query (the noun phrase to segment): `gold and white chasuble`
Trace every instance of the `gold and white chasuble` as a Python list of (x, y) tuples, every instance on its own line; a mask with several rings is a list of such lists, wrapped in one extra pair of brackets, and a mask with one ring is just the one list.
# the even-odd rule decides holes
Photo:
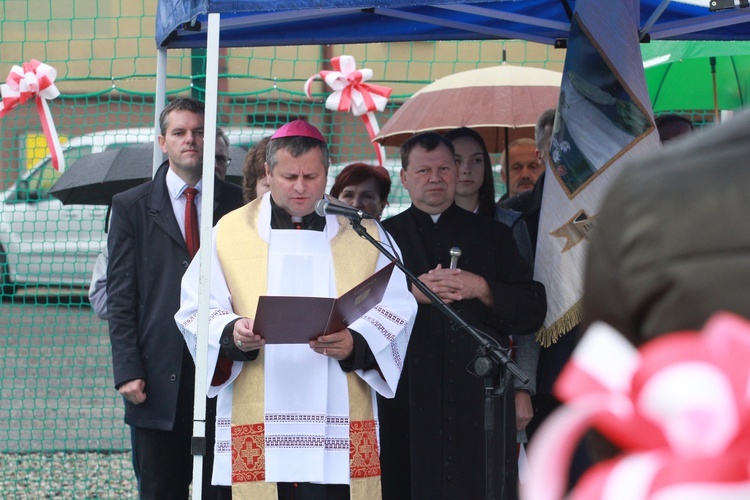
[[(346, 219), (327, 215), (325, 231), (270, 230), (270, 200), (268, 195), (224, 217), (215, 229), (212, 262), (208, 369), (209, 396), (218, 396), (216, 439), (213, 484), (233, 485), (233, 498), (276, 499), (276, 482), (304, 482), (351, 485), (351, 499), (380, 498), (380, 470), (374, 390), (389, 398), (395, 393), (416, 311), (416, 303), (407, 289), (405, 275), (395, 268), (382, 302), (349, 326), (364, 336), (378, 363), (379, 370), (343, 372), (337, 361), (313, 352), (307, 344), (278, 344), (265, 346), (255, 361), (234, 362), (229, 380), (217, 388), (210, 386), (219, 351), (219, 340), (225, 325), (238, 317), (254, 317), (259, 295), (284, 295), (334, 297), (342, 294), (388, 263), (375, 247), (352, 231)], [(192, 352), (195, 356), (198, 262), (195, 258), (183, 280), (182, 306), (176, 318)], [(380, 233), (375, 223), (367, 223), (368, 232), (377, 239)]]

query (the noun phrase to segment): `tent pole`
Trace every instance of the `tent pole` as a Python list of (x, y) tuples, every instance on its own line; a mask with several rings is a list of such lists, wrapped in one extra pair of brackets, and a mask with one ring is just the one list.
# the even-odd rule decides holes
[[(202, 499), (203, 463), (207, 451), (206, 447), (214, 444), (206, 442), (206, 407), (209, 310), (211, 271), (211, 251), (199, 252), (200, 263), (198, 295), (198, 314), (197, 319), (198, 327), (196, 353), (196, 373), (194, 400), (193, 439), (192, 447), (193, 459), (193, 478), (192, 499), (198, 500)], [(207, 250), (211, 248), (212, 240), (214, 189), (214, 172), (216, 140), (220, 19), (220, 13), (208, 14), (205, 107), (203, 166), (201, 201), (200, 241), (201, 247)]]
[[(334, 131), (334, 112), (329, 111), (323, 104), (322, 115), (322, 125), (326, 139), (326, 141), (329, 145), (330, 153), (332, 157), (338, 157), (342, 152), (340, 146), (335, 145), (332, 139)], [(333, 67), (330, 61), (334, 56), (332, 45), (322, 45), (320, 53), (321, 55), (320, 70), (332, 70)], [(325, 84), (323, 84), (323, 89), (325, 89)], [(348, 154), (352, 154), (350, 150)]]
[(160, 134), (160, 129), (159, 118), (162, 111), (165, 107), (166, 97), (167, 54), (167, 47), (158, 47), (157, 52), (156, 85), (154, 108), (155, 109), (154, 130), (154, 136), (152, 174), (152, 179), (163, 160), (163, 153), (156, 139)]
[(710, 60), (712, 79), (713, 98), (714, 104), (714, 117), (715, 123), (719, 124), (720, 118), (719, 113), (718, 98), (716, 76), (716, 57), (710, 57), (709, 60)]
[(509, 143), (508, 145), (509, 138), (509, 134), (508, 127), (504, 127), (504, 157), (503, 161), (504, 165), (504, 178), (506, 190), (507, 198), (510, 198), (509, 171)]

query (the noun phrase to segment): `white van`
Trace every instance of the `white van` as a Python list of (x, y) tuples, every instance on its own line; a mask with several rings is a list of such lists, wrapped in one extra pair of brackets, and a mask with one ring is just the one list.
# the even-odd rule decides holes
[[(84, 287), (88, 285), (96, 258), (106, 242), (105, 225), (108, 207), (91, 205), (65, 205), (49, 194), (49, 190), (61, 174), (52, 167), (51, 157), (47, 156), (35, 165), (12, 186), (0, 194), (0, 295), (11, 295), (19, 285), (35, 285)], [(72, 138), (62, 146), (67, 167), (85, 155), (133, 144), (154, 142), (153, 128), (142, 127), (102, 131)], [(229, 137), (231, 144), (248, 148), (263, 138), (272, 134), (273, 130), (261, 127), (222, 127)]]

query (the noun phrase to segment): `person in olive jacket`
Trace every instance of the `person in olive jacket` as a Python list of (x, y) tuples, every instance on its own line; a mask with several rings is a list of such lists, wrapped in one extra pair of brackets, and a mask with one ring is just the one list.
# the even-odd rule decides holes
[(676, 140), (661, 150), (625, 167), (604, 202), (591, 241), (584, 283), (583, 308), (583, 326), (587, 327), (595, 321), (602, 321), (611, 325), (637, 346), (664, 333), (682, 330), (699, 330), (712, 313), (722, 310), (750, 317), (750, 304), (746, 291), (750, 278), (750, 201), (747, 191), (750, 181), (750, 142), (746, 139), (750, 128), (750, 113), (746, 112), (707, 131), (698, 131), (689, 135), (690, 140)]

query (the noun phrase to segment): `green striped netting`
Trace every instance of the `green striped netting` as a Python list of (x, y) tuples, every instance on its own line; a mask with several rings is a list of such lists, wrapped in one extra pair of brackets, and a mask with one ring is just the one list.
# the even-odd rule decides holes
[[(95, 259), (105, 239), (106, 207), (63, 206), (47, 192), (59, 175), (50, 165), (45, 137), (33, 103), (24, 103), (0, 119), (0, 187), (4, 192), (2, 199), (0, 253), (0, 371), (0, 498), (128, 498), (137, 495), (130, 460), (129, 430), (123, 422), (122, 403), (112, 385), (110, 353), (106, 322), (95, 317), (85, 294)], [(0, 77), (5, 78), (13, 65), (36, 59), (54, 67), (60, 96), (49, 103), (60, 140), (72, 147), (64, 153), (69, 165), (94, 147), (79, 137), (97, 132), (110, 136), (114, 143), (142, 142), (151, 138), (124, 138), (123, 128), (153, 127), (156, 59), (154, 32), (156, 0), (4, 0), (0, 5)], [(562, 70), (564, 52), (518, 40), (474, 42), (414, 42), (355, 45), (226, 49), (221, 51), (217, 120), (222, 127), (254, 126), (265, 134), (298, 115), (320, 122), (332, 149), (333, 176), (343, 164), (355, 161), (375, 162), (365, 125), (350, 114), (327, 111), (322, 104), (330, 91), (318, 80), (313, 86), (314, 100), (303, 94), (303, 82), (326, 66), (331, 57), (346, 54), (354, 56), (359, 66), (373, 69), (373, 82), (394, 89), (387, 109), (377, 115), (380, 126), (418, 89), (444, 75), (499, 63), (505, 57), (509, 63)], [(168, 52), (168, 94), (204, 98), (205, 50), (177, 50)], [(409, 202), (398, 180), (398, 168), (393, 169), (394, 185), (390, 202), (395, 211)], [(387, 156), (394, 163), (397, 150), (388, 147)], [(503, 193), (502, 183), (496, 178), (497, 194)]]

